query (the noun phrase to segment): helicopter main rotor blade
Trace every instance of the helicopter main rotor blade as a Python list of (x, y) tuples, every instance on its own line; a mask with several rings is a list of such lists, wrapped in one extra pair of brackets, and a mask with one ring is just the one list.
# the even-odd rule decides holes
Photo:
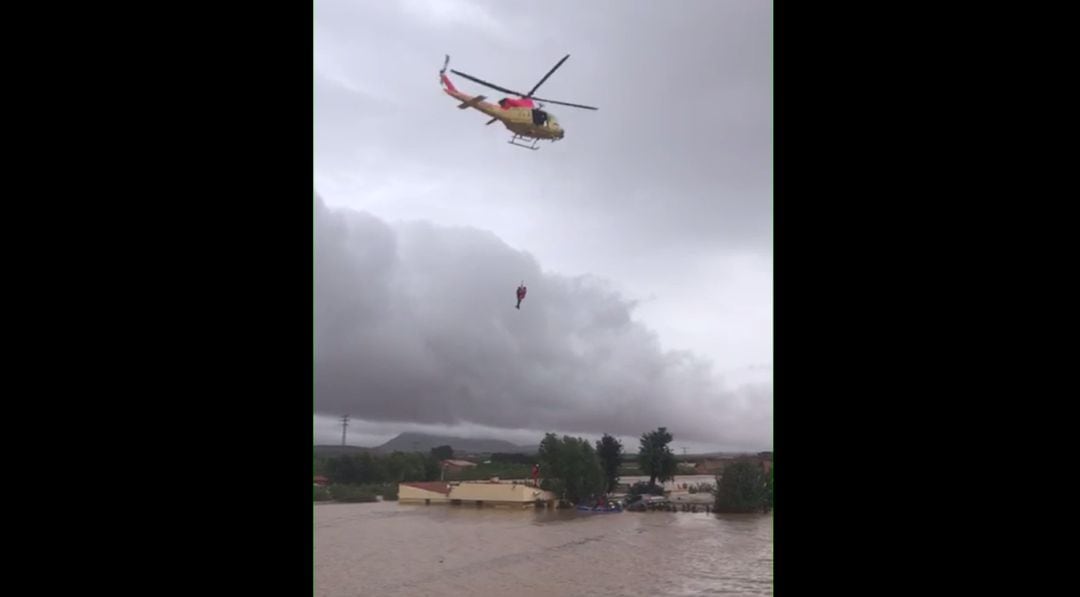
[(564, 58), (559, 61), (532, 89), (526, 97), (532, 97), (533, 93), (562, 65), (570, 56), (568, 53)]
[(487, 82), (462, 72), (452, 69), (450, 69), (452, 73), (499, 91), (521, 97), (525, 97), (521, 93), (498, 86)]
[(533, 97), (534, 98), (530, 98), (539, 102), (562, 105), (567, 106), (580, 108), (584, 109), (595, 110), (599, 108), (590, 106), (577, 104), (545, 99)]
[(454, 69), (449, 69), (452, 73), (472, 81), (496, 90), (523, 98), (529, 98), (537, 101), (585, 109), (598, 110), (598, 108), (590, 106), (532, 97), (531, 93), (535, 91), (565, 60), (569, 58), (569, 54), (561, 60), (548, 73), (533, 89), (528, 95), (496, 85)]

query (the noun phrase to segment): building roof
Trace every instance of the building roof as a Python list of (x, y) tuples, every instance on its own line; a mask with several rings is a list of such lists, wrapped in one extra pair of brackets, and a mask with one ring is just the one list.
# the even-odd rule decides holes
[(436, 482), (405, 482), (400, 484), (412, 487), (432, 492), (436, 492), (445, 495), (449, 495), (451, 487), (447, 483), (435, 481)]
[(314, 481), (328, 481), (330, 480), (326, 477), (321, 475), (315, 475), (314, 477)]

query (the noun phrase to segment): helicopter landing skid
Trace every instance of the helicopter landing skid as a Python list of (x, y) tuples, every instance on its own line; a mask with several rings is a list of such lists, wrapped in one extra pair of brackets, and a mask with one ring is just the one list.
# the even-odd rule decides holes
[[(538, 145), (539, 139), (530, 137), (526, 137), (521, 135), (514, 135), (514, 137), (508, 142), (509, 144), (528, 149), (534, 150), (534, 151), (539, 149)], [(518, 140), (527, 141), (531, 140), (531, 144), (517, 143)]]

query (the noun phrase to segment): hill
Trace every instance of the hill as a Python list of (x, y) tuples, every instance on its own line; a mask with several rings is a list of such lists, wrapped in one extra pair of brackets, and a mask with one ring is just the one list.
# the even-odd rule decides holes
[(347, 454), (355, 454), (365, 452), (370, 452), (374, 451), (372, 448), (356, 446), (326, 445), (314, 445), (314, 456), (321, 458), (332, 457)]
[(517, 445), (507, 441), (494, 439), (476, 439), (431, 435), (416, 433), (402, 433), (385, 443), (373, 449), (379, 452), (386, 453), (395, 451), (410, 452), (414, 451), (429, 452), (432, 448), (444, 445), (450, 445), (456, 454), (471, 453), (535, 453), (539, 447), (528, 447)]

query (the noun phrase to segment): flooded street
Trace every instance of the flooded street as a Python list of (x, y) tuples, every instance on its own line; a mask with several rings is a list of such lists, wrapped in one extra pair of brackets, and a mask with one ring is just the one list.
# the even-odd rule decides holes
[(772, 515), (717, 515), (665, 512), (590, 514), (569, 510), (517, 510), (439, 505), (401, 505), (394, 501), (369, 504), (316, 504), (315, 509), (315, 596), (326, 597), (468, 595), (474, 597), (493, 595), (533, 596), (712, 595), (772, 595)]

